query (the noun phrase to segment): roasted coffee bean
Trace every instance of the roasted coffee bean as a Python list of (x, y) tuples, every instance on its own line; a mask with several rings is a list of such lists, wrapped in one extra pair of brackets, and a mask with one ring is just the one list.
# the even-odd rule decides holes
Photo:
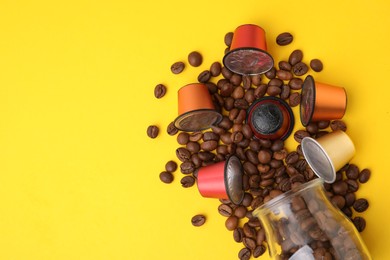
[(195, 168), (194, 163), (193, 165), (192, 161), (187, 161), (180, 164), (180, 169), (183, 174), (189, 174), (193, 172), (194, 172)]
[(364, 218), (362, 217), (356, 217), (352, 219), (353, 223), (358, 231), (360, 232), (364, 231), (364, 230), (366, 226), (366, 222)]
[(275, 78), (276, 76), (276, 68), (274, 67), (273, 66), (270, 70), (265, 73), (265, 75), (269, 80), (270, 78), (270, 80)]
[(181, 183), (182, 187), (186, 188), (191, 187), (195, 184), (195, 179), (194, 177), (189, 175), (190, 176), (185, 176), (181, 179)]
[(245, 138), (247, 138), (249, 140), (253, 137), (253, 133), (249, 125), (245, 124), (242, 126), (242, 130), (241, 130)]
[(176, 155), (178, 159), (182, 162), (185, 162), (189, 160), (191, 156), (191, 153), (185, 148), (181, 147), (177, 149), (176, 150)]
[(290, 152), (285, 159), (286, 163), (289, 164), (296, 164), (294, 163), (298, 162), (299, 158), (299, 154), (295, 151), (291, 152)]
[(339, 195), (336, 195), (331, 198), (331, 202), (337, 207), (340, 209), (344, 208), (344, 207), (346, 203), (345, 198), (343, 196)]
[(193, 142), (191, 141), (187, 143), (186, 148), (186, 149), (192, 153), (196, 153), (200, 151), (200, 147), (201, 148), (199, 143), (197, 142)]
[(199, 158), (203, 161), (211, 161), (215, 158), (215, 154), (212, 153), (207, 151), (202, 151), (204, 152), (199, 152), (198, 154)]
[(287, 85), (283, 85), (281, 89), (280, 98), (285, 100), (289, 98), (290, 94), (290, 87)]
[(286, 158), (287, 154), (288, 154), (286, 149), (282, 149), (278, 151), (275, 151), (273, 154), (273, 158), (277, 160), (284, 160)]
[(248, 109), (249, 105), (248, 102), (244, 99), (236, 99), (234, 103), (234, 107), (241, 109), (245, 109), (244, 110)]
[(209, 132), (204, 132), (203, 135), (203, 141), (208, 141), (213, 140), (218, 141), (220, 137), (216, 133), (212, 132), (207, 131)]
[(225, 204), (222, 204), (218, 206), (218, 213), (225, 217), (229, 217), (233, 214), (233, 210), (229, 205)]
[(254, 102), (256, 98), (255, 95), (255, 91), (252, 87), (251, 89), (246, 90), (244, 97), (245, 100), (250, 104)]
[(307, 131), (301, 130), (299, 130), (294, 133), (294, 137), (295, 141), (298, 141), (296, 142), (301, 143), (302, 139), (305, 137), (309, 137), (310, 135)]
[(167, 90), (166, 86), (162, 84), (159, 84), (155, 86), (154, 91), (154, 96), (159, 99), (166, 95)]
[(222, 67), (221, 72), (224, 78), (226, 79), (230, 79), (233, 74), (233, 72), (232, 72), (228, 69), (226, 67)]
[(238, 74), (235, 73), (234, 72), (230, 78), (230, 82), (235, 86), (239, 86), (241, 84), (242, 80), (242, 76)]
[(267, 89), (267, 94), (270, 96), (275, 96), (279, 95), (282, 91), (281, 87), (275, 86), (269, 86)]
[(291, 71), (292, 67), (290, 63), (286, 61), (280, 61), (278, 64), (280, 70)]
[(250, 227), (253, 227), (257, 228), (261, 226), (260, 220), (256, 217), (249, 218), (249, 221), (247, 222)]
[(334, 182), (332, 185), (333, 192), (336, 194), (343, 195), (345, 195), (347, 193), (348, 189), (348, 185), (345, 181), (341, 180), (340, 181)]
[(172, 173), (167, 171), (164, 171), (160, 173), (159, 177), (162, 182), (167, 184), (171, 183), (174, 179), (174, 177)]
[(289, 85), (291, 89), (295, 90), (299, 90), (302, 89), (303, 81), (302, 79), (298, 78), (293, 78), (289, 81), (288, 85)]
[(253, 251), (253, 257), (256, 258), (257, 258), (264, 254), (266, 250), (266, 247), (263, 245), (258, 245)]
[(298, 50), (294, 50), (290, 55), (288, 60), (291, 65), (293, 66), (302, 61), (303, 56), (303, 52), (301, 50), (297, 49)]
[(233, 232), (233, 237), (234, 241), (238, 243), (242, 242), (244, 235), (243, 229), (241, 227), (237, 227)]
[(212, 94), (216, 93), (218, 92), (218, 88), (216, 84), (212, 82), (206, 82), (205, 84), (207, 87), (211, 95)]
[(306, 131), (310, 133), (311, 134), (316, 134), (318, 131), (318, 127), (317, 123), (312, 122), (310, 123), (306, 126)]
[(201, 226), (205, 223), (206, 219), (206, 218), (203, 214), (200, 214), (193, 216), (191, 220), (192, 225), (197, 227)]
[(191, 66), (196, 67), (200, 66), (202, 63), (203, 59), (202, 55), (198, 52), (196, 51), (192, 51), (194, 52), (189, 53), (188, 57), (188, 61)]
[(258, 171), (256, 165), (250, 162), (251, 161), (246, 161), (243, 163), (243, 167), (244, 171), (250, 175), (258, 174)]
[(271, 147), (270, 147), (272, 151), (279, 151), (284, 148), (284, 144), (283, 140), (278, 139), (274, 141), (273, 142)]
[(243, 88), (247, 90), (250, 89), (251, 85), (252, 85), (251, 81), (251, 77), (249, 75), (245, 75), (243, 76), (242, 77), (242, 82)]
[(310, 62), (310, 66), (313, 71), (318, 72), (322, 71), (323, 67), (323, 63), (318, 59), (312, 59)]
[(260, 84), (254, 91), (255, 98), (258, 99), (264, 97), (264, 95), (265, 95), (267, 91), (268, 85), (264, 84)]
[(256, 246), (256, 243), (254, 239), (248, 237), (244, 237), (243, 240), (243, 244), (248, 248), (251, 250), (254, 250)]
[(288, 32), (284, 32), (284, 33), (279, 34), (276, 39), (276, 43), (281, 46), (284, 46), (290, 44), (293, 40), (293, 36), (292, 34)]
[(348, 179), (347, 178), (346, 182), (348, 185), (348, 191), (351, 192), (356, 192), (359, 188), (359, 183), (356, 181), (358, 180)]
[(233, 216), (229, 216), (226, 220), (225, 223), (225, 227), (229, 230), (231, 231), (237, 228), (239, 220), (236, 216), (232, 215)]
[(177, 137), (177, 142), (182, 145), (186, 145), (189, 141), (190, 134), (189, 136), (189, 134), (185, 132), (181, 132)]
[(211, 76), (216, 77), (220, 75), (221, 73), (222, 66), (220, 62), (217, 61), (217, 62), (212, 63), (211, 67), (210, 65), (210, 70)]
[(291, 107), (294, 107), (299, 105), (301, 101), (301, 97), (300, 93), (296, 92), (292, 93), (291, 93), (289, 97), (289, 103)]
[(299, 62), (295, 64), (292, 69), (293, 73), (297, 76), (301, 76), (307, 73), (308, 71), (308, 67), (305, 63), (301, 62)]
[(369, 180), (371, 175), (371, 171), (368, 169), (364, 169), (360, 172), (359, 177), (359, 182), (361, 183), (365, 183)]
[(276, 86), (281, 88), (283, 86), (283, 82), (282, 80), (278, 78), (273, 78), (275, 79), (271, 79), (268, 83), (269, 88), (271, 86)]
[(239, 86), (238, 86), (232, 91), (234, 92), (230, 95), (235, 99), (239, 99), (244, 97), (245, 93), (245, 91), (243, 87)]
[(212, 151), (216, 149), (218, 145), (218, 142), (214, 140), (208, 140), (210, 141), (206, 141), (201, 144), (201, 149), (205, 151)]
[(323, 121), (318, 121), (317, 124), (319, 129), (325, 129), (329, 127), (330, 123), (330, 121), (326, 120), (321, 120)]
[(247, 208), (244, 206), (238, 206), (236, 209), (235, 207), (234, 214), (236, 216), (240, 219), (244, 218), (245, 217), (247, 212)]
[(171, 122), (167, 127), (167, 131), (168, 135), (172, 136), (177, 134), (179, 130), (175, 127), (174, 122)]
[(190, 134), (189, 137), (189, 141), (193, 142), (197, 142), (203, 138), (203, 133), (201, 132), (194, 132)]
[(241, 260), (249, 260), (251, 256), (251, 250), (245, 247), (241, 249), (238, 254), (238, 258)]
[(172, 64), (171, 68), (171, 72), (175, 74), (179, 74), (184, 70), (185, 66), (184, 62), (178, 61), (180, 62), (174, 62), (176, 63)]
[(262, 74), (257, 74), (255, 75), (251, 75), (251, 83), (256, 86), (259, 86), (261, 84), (262, 80)]
[(359, 169), (357, 165), (353, 164), (349, 164), (348, 167), (345, 172), (346, 173), (346, 177), (349, 179), (353, 179), (355, 180), (359, 178)]
[(266, 164), (270, 162), (272, 157), (272, 153), (268, 150), (263, 149), (261, 150), (260, 150), (258, 154), (258, 158), (260, 163)]
[(226, 33), (224, 37), (224, 41), (225, 45), (230, 47), (230, 45), (231, 45), (234, 33), (233, 32), (230, 32)]
[(356, 197), (355, 193), (351, 192), (350, 192), (346, 194), (345, 195), (344, 197), (346, 202), (345, 205), (347, 207), (348, 207), (352, 206), (356, 199)]
[(318, 131), (315, 136), (315, 138), (319, 138), (323, 136), (324, 136), (330, 132), (326, 131)]
[(201, 83), (205, 83), (209, 81), (211, 77), (211, 72), (209, 70), (205, 70), (201, 72), (198, 76), (198, 81)]
[(159, 133), (159, 129), (158, 127), (154, 125), (150, 125), (149, 127), (148, 125), (147, 132), (148, 137), (152, 138), (153, 139), (157, 137)]
[(233, 123), (228, 117), (224, 116), (220, 123), (217, 125), (219, 126), (226, 130), (229, 130), (231, 127), (232, 129)]
[(165, 170), (172, 173), (173, 171), (174, 173), (177, 169), (177, 163), (174, 161), (171, 160), (167, 162), (165, 166)]
[(276, 76), (280, 79), (285, 81), (290, 80), (294, 77), (293, 76), (291, 72), (286, 70), (281, 70), (283, 69), (276, 71)]
[(226, 97), (224, 103), (224, 107), (226, 111), (229, 111), (233, 109), (234, 107), (234, 99), (231, 97)]
[(346, 126), (345, 122), (344, 122), (340, 120), (335, 120), (330, 123), (330, 126), (333, 131), (340, 130), (345, 131), (347, 130), (347, 126)]
[(361, 212), (359, 213), (366, 211), (369, 206), (369, 204), (367, 200), (363, 198), (359, 198), (361, 199), (358, 199), (354, 202), (353, 207), (356, 210), (354, 211)]

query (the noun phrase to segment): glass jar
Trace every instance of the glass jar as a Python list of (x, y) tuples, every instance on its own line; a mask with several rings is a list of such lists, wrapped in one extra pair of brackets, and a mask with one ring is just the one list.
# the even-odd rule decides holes
[(265, 230), (268, 246), (270, 256), (274, 259), (305, 260), (312, 260), (316, 259), (329, 260), (335, 259), (340, 260), (362, 260), (371, 259), (368, 251), (358, 232), (351, 221), (337, 208), (333, 205), (327, 197), (321, 179), (315, 179), (296, 188), (278, 196), (264, 204), (255, 210), (253, 215), (259, 218)]

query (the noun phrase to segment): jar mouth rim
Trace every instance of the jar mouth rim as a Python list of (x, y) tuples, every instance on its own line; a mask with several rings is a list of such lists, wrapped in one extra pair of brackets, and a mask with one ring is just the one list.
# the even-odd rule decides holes
[(292, 189), (282, 194), (281, 194), (260, 206), (253, 211), (253, 216), (259, 217), (258, 216), (267, 214), (273, 208), (278, 205), (282, 203), (294, 195), (298, 194), (314, 186), (325, 183), (324, 182), (324, 180), (320, 178), (317, 178), (305, 183), (299, 185), (296, 189)]

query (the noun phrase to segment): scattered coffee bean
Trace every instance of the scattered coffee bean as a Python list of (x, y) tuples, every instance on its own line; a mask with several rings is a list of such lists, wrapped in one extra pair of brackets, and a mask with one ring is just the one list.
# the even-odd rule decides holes
[(293, 40), (293, 36), (292, 34), (288, 32), (284, 32), (284, 33), (279, 34), (276, 39), (276, 43), (281, 46), (284, 46), (290, 44)]
[(185, 176), (181, 179), (181, 183), (182, 187), (186, 188), (191, 187), (195, 184), (195, 178), (193, 176), (187, 175), (189, 176)]
[(299, 105), (301, 101), (301, 97), (300, 93), (296, 92), (292, 93), (291, 93), (289, 97), (289, 103), (291, 107), (295, 107)]
[(348, 167), (345, 172), (348, 179), (353, 179), (355, 180), (359, 178), (359, 169), (357, 165), (353, 164), (349, 164)]
[(227, 33), (226, 33), (224, 38), (224, 42), (226, 46), (230, 47), (231, 43), (232, 43), (233, 35), (234, 35), (233, 32), (229, 32)]
[(246, 248), (243, 248), (239, 251), (238, 256), (240, 260), (249, 260), (251, 256), (251, 250), (245, 247)]
[(168, 172), (172, 172), (171, 173), (176, 171), (178, 166), (177, 167), (177, 163), (176, 162), (171, 160), (172, 161), (168, 161), (165, 166), (165, 170)]
[(171, 69), (172, 73), (177, 74), (179, 74), (184, 70), (185, 66), (184, 62), (180, 62), (181, 61), (177, 62), (176, 61), (173, 65), (172, 63)]
[(181, 132), (177, 137), (177, 142), (182, 145), (186, 145), (189, 141), (189, 137), (190, 137), (188, 133), (184, 132)]
[(158, 127), (154, 125), (150, 125), (149, 127), (148, 125), (147, 132), (148, 137), (152, 138), (153, 139), (157, 137), (159, 132), (159, 128)]
[(359, 182), (361, 183), (365, 183), (369, 180), (371, 175), (371, 171), (368, 169), (364, 169), (360, 172), (359, 177)]
[(302, 62), (299, 62), (294, 65), (292, 70), (295, 75), (300, 76), (301, 76), (307, 73), (308, 72), (308, 68), (306, 64)]
[(311, 69), (315, 71), (315, 72), (319, 72), (323, 70), (323, 66), (322, 62), (318, 59), (313, 59), (310, 61), (310, 65)]
[(211, 64), (210, 70), (211, 76), (216, 77), (220, 75), (221, 73), (222, 66), (220, 62), (215, 62)]
[(303, 52), (300, 50), (295, 50), (290, 54), (289, 59), (289, 64), (290, 62), (291, 66), (293, 66), (297, 64), (302, 61), (303, 56)]
[(179, 130), (175, 127), (174, 122), (171, 122), (167, 127), (167, 131), (168, 135), (171, 135), (172, 136), (177, 134)]
[(335, 120), (330, 123), (331, 130), (332, 129), (334, 131), (339, 130), (346, 131), (347, 129), (347, 127), (344, 121), (339, 120)]
[(196, 67), (200, 66), (202, 63), (203, 59), (202, 55), (198, 52), (196, 51), (191, 52), (188, 56), (188, 61), (191, 66)]
[(203, 225), (206, 221), (206, 217), (204, 215), (200, 214), (193, 216), (191, 220), (192, 225), (196, 227), (199, 227)]
[(159, 99), (166, 95), (167, 90), (166, 86), (162, 84), (159, 84), (155, 86), (154, 91), (154, 96)]
[(358, 199), (354, 202), (353, 207), (357, 212), (364, 212), (369, 206), (369, 204), (367, 200), (363, 198), (359, 198), (361, 199)]
[(168, 183), (166, 184), (172, 183), (172, 182), (174, 178), (172, 173), (167, 171), (162, 171), (164, 172), (161, 172), (159, 176), (160, 180), (164, 183)]
[(201, 83), (205, 83), (209, 81), (211, 77), (211, 72), (209, 70), (205, 70), (201, 72), (198, 77), (198, 81)]
[(295, 141), (298, 141), (296, 142), (301, 143), (302, 139), (305, 137), (309, 137), (310, 135), (307, 131), (301, 130), (299, 130), (294, 133), (294, 137)]
[(233, 237), (235, 241), (235, 242), (240, 243), (238, 242), (242, 242), (244, 235), (243, 229), (241, 227), (237, 227), (233, 232)]
[(236, 216), (232, 215), (234, 216), (230, 216), (226, 219), (225, 224), (226, 228), (231, 231), (237, 228), (239, 220)]
[(218, 208), (219, 215), (220, 213), (222, 216), (229, 217), (233, 214), (233, 210), (229, 205), (225, 204), (221, 204)]
[(362, 217), (354, 217), (352, 221), (356, 228), (359, 232), (363, 232), (366, 226), (366, 222), (364, 218)]

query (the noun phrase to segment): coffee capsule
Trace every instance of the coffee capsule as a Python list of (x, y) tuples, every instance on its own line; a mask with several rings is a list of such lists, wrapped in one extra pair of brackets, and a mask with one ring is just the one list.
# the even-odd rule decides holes
[(316, 82), (314, 81), (313, 77), (309, 75), (305, 79), (302, 87), (300, 109), (300, 119), (303, 126), (307, 126), (310, 122), (314, 122), (324, 120), (330, 120), (341, 119), (344, 115), (346, 110), (347, 100), (346, 92), (344, 88), (322, 83)]
[(175, 119), (174, 124), (176, 128), (183, 131), (194, 132), (203, 130), (209, 128), (213, 125), (219, 123), (222, 119), (222, 115), (216, 111), (210, 94), (206, 85), (199, 83), (193, 83), (185, 86), (179, 89), (178, 94), (178, 112), (179, 116)]
[(336, 172), (349, 162), (353, 157), (355, 153), (355, 148), (353, 143), (349, 136), (344, 132), (340, 130), (336, 130), (317, 139), (315, 139), (308, 137), (303, 138), (301, 144), (303, 154), (307, 162), (317, 176), (321, 178), (328, 183), (333, 183), (336, 178)]
[(291, 133), (293, 129), (295, 120), (292, 110), (286, 102), (279, 98), (273, 97), (264, 97), (254, 102), (248, 109), (246, 122), (250, 127), (256, 137), (260, 139), (273, 139), (271, 140), (280, 139), (285, 140)]
[(233, 203), (237, 205), (241, 203), (243, 199), (244, 195), (243, 184), (243, 168), (241, 162), (237, 156), (232, 155), (225, 161), (220, 162), (210, 165), (202, 167), (197, 170), (197, 183), (198, 189), (201, 195), (208, 198), (229, 199)]
[(242, 75), (255, 75), (264, 73), (268, 71), (273, 67), (274, 63), (272, 56), (267, 52), (265, 33), (264, 29), (256, 25), (249, 24), (238, 26), (234, 32), (232, 41), (229, 52), (224, 56), (223, 61), (224, 66), (233, 72)]

